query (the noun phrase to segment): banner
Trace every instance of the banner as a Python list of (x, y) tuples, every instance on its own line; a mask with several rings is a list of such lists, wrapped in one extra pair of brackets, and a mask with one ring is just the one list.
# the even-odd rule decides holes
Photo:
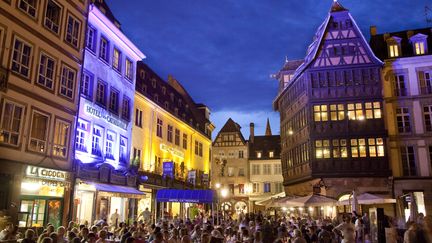
[(163, 176), (165, 177), (169, 177), (174, 178), (174, 164), (171, 160), (171, 162), (163, 162)]

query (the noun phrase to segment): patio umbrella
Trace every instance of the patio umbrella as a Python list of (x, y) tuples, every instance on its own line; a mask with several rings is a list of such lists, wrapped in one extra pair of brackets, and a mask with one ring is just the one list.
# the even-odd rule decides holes
[(326, 206), (332, 206), (338, 201), (334, 199), (329, 197), (314, 194), (314, 195), (299, 197), (288, 199), (281, 201), (278, 202), (278, 205), (282, 207), (284, 206), (287, 207), (305, 207)]
[(355, 193), (355, 189), (352, 193), (352, 194), (351, 204), (352, 212), (356, 212), (356, 214), (359, 210), (359, 203), (356, 192)]
[(414, 193), (410, 193), (411, 200), (410, 207), (410, 220), (416, 222), (418, 214), (418, 208), (417, 203), (415, 198)]
[[(359, 205), (364, 205), (381, 204), (396, 203), (396, 199), (391, 198), (387, 196), (382, 195), (378, 195), (367, 193), (363, 193), (357, 196), (356, 194), (356, 196)], [(340, 201), (336, 204), (341, 205), (350, 205), (350, 200), (342, 200), (344, 201)]]

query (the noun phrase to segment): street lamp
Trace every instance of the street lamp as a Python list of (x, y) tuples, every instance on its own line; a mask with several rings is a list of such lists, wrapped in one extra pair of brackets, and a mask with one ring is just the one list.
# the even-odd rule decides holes
[(218, 189), (222, 186), (221, 185), (220, 183), (216, 183), (215, 185), (216, 189)]
[(224, 198), (228, 196), (228, 190), (225, 188), (221, 190), (221, 196)]

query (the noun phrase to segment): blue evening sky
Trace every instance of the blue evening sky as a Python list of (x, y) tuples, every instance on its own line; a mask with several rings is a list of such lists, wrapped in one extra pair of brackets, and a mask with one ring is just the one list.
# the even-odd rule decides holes
[[(216, 126), (214, 136), (230, 117), (241, 125), (245, 138), (249, 137), (249, 122), (255, 122), (255, 135), (264, 134), (266, 118), (270, 117), (273, 133), (279, 133), (279, 114), (272, 109), (272, 102), (277, 92), (277, 81), (269, 77), (282, 67), (286, 56), (290, 59), (304, 58), (305, 53), (315, 31), (325, 18), (333, 0), (154, 0), (106, 0), (120, 23), (124, 32), (147, 56), (145, 62), (163, 78), (171, 74), (179, 80), (197, 103), (205, 103), (212, 111), (211, 119)], [(376, 25), (379, 33), (427, 27), (425, 16), (425, 5), (432, 5), (432, 0), (339, 0), (341, 4), (348, 8), (365, 36), (369, 40), (369, 26)]]

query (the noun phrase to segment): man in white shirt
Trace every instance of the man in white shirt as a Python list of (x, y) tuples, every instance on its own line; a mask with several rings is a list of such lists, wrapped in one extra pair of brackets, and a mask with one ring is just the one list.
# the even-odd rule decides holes
[(119, 219), (118, 209), (115, 209), (115, 211), (110, 217), (110, 221), (111, 225), (117, 227), (119, 222), (118, 223)]
[(351, 223), (351, 219), (349, 216), (345, 216), (344, 218), (344, 222), (343, 222), (334, 228), (333, 231), (334, 232), (339, 235), (342, 235), (343, 239), (341, 242), (342, 243), (355, 243), (355, 226)]

